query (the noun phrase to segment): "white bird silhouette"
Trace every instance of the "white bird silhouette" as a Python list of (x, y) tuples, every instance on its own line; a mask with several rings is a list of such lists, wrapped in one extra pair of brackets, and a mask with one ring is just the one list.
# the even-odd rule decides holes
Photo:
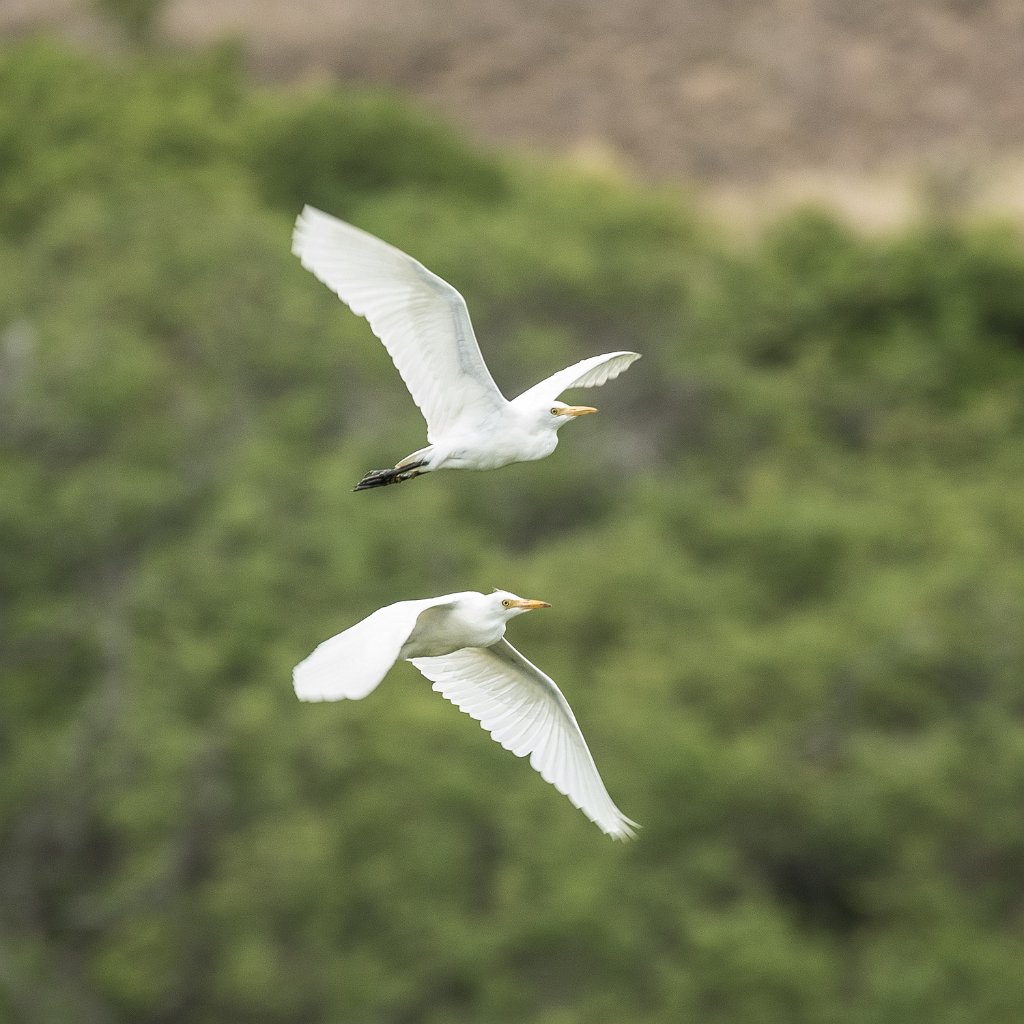
[(640, 354), (624, 350), (590, 357), (556, 373), (510, 401), (503, 397), (483, 360), (464, 299), (458, 291), (407, 254), (360, 229), (307, 205), (296, 220), (292, 248), (303, 264), (357, 314), (364, 317), (387, 350), (427, 424), (427, 446), (403, 458), (393, 469), (371, 471), (357, 484), (356, 491), (391, 484), (441, 469), (495, 469), (511, 463), (545, 458), (557, 447), (557, 429), (574, 417), (598, 411), (590, 406), (569, 406), (556, 399), (569, 388), (598, 386), (622, 373)]
[(520, 757), (530, 755), (530, 765), (600, 828), (615, 839), (632, 838), (638, 825), (620, 812), (608, 794), (570, 706), (554, 682), (503, 639), (508, 620), (528, 610), (549, 607), (547, 602), (523, 599), (503, 590), (492, 593), (462, 592), (428, 599), (403, 601), (382, 608), (355, 625), (322, 643), (292, 671), (296, 696), (305, 701), (360, 699), (372, 692), (399, 658), (407, 659), (433, 684), (432, 688), (476, 720), (501, 745)]

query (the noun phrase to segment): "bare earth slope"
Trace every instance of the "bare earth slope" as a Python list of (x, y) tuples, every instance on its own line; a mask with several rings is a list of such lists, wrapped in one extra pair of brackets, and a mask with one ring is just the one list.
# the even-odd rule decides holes
[[(954, 200), (1024, 210), (1024, 4), (1017, 0), (906, 0), (852, 4), (845, 0), (308, 0), (165, 0), (159, 24), (161, 39), (192, 47), (231, 36), (242, 40), (256, 74), (278, 80), (299, 80), (313, 76), (397, 86), (489, 141), (525, 145), (616, 167), (646, 178), (694, 181), (711, 195), (756, 205), (760, 197), (824, 194), (857, 214), (858, 193), (866, 199), (865, 216), (899, 215), (922, 175)], [(89, 0), (5, 0), (0, 6), (0, 35), (46, 24), (95, 43), (111, 32), (94, 17)]]

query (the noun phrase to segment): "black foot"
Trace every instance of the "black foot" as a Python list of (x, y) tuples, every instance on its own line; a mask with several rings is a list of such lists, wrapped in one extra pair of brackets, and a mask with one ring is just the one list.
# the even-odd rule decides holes
[(388, 469), (370, 471), (361, 479), (353, 490), (358, 491), (400, 483), (422, 474), (416, 471), (424, 465), (425, 461), (408, 463), (400, 467)]

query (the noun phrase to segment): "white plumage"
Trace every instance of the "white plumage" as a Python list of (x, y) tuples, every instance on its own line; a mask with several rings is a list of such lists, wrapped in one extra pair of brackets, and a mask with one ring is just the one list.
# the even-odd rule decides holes
[(347, 630), (324, 642), (293, 670), (295, 694), (304, 701), (363, 698), (375, 688), (398, 658), (408, 659), (433, 684), (432, 688), (479, 722), (497, 742), (521, 758), (529, 755), (531, 766), (605, 832), (617, 839), (632, 838), (637, 825), (616, 808), (604, 785), (571, 708), (554, 682), (503, 639), (508, 620), (526, 611), (547, 606), (545, 602), (525, 600), (507, 592), (500, 591), (487, 595), (468, 591), (429, 599), (400, 602), (380, 609)]
[(427, 424), (428, 446), (402, 459), (393, 469), (374, 471), (364, 477), (357, 490), (394, 483), (440, 469), (491, 469), (522, 461), (532, 461), (549, 455), (557, 445), (557, 429), (570, 419), (597, 411), (589, 406), (570, 406), (556, 400), (569, 388), (598, 386), (614, 378), (641, 356), (626, 350), (590, 357), (556, 373), (509, 402), (502, 395), (483, 360), (462, 294), (414, 259), (372, 235), (307, 205), (296, 221), (292, 248), (303, 264), (357, 314), (364, 317), (387, 350)]

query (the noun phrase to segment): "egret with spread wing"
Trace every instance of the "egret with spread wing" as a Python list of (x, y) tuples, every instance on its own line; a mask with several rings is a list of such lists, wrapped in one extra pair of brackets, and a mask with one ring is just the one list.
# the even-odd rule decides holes
[(359, 699), (371, 693), (398, 659), (407, 659), (433, 684), (432, 688), (473, 718), (501, 745), (521, 757), (529, 755), (531, 766), (605, 832), (617, 839), (633, 838), (637, 825), (618, 810), (606, 790), (571, 708), (554, 682), (520, 654), (503, 638), (508, 620), (531, 609), (550, 607), (546, 602), (523, 599), (502, 590), (489, 594), (463, 592), (429, 599), (405, 601), (383, 607), (349, 629), (323, 642), (292, 671), (296, 696), (305, 701)]
[(557, 447), (557, 430), (572, 418), (598, 411), (590, 406), (571, 406), (557, 400), (569, 388), (598, 386), (622, 373), (640, 354), (624, 350), (590, 357), (554, 374), (509, 402), (503, 397), (483, 360), (464, 299), (458, 291), (414, 259), (372, 235), (307, 205), (296, 221), (292, 248), (303, 264), (358, 315), (365, 317), (387, 350), (426, 421), (428, 445), (400, 460), (394, 468), (369, 472), (357, 485), (356, 491), (391, 484), (441, 469), (495, 469), (511, 463), (545, 458)]

